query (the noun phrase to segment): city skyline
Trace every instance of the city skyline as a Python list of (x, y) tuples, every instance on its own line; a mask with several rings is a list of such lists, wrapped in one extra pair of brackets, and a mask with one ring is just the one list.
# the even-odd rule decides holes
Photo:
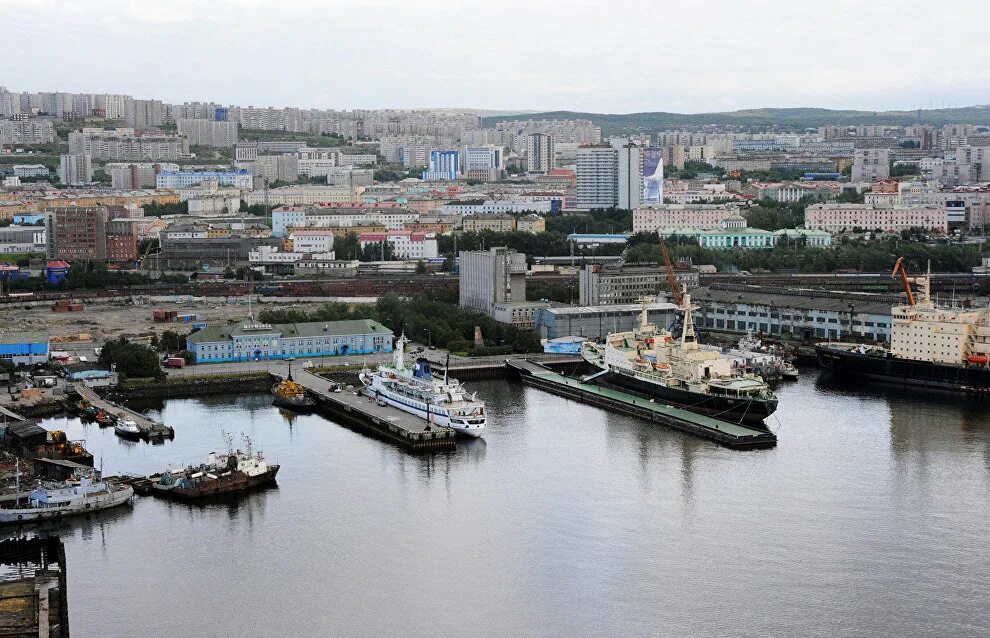
[[(497, 7), (464, 7), (439, 0), (427, 11), (384, 0), (370, 4), (345, 1), (331, 5), (304, 1), (265, 14), (266, 5), (255, 0), (228, 0), (202, 5), (183, 0), (123, 6), (110, 15), (85, 2), (63, 5), (44, 0), (16, 4), (0, 0), (0, 10), (6, 17), (0, 35), (13, 49), (27, 50), (43, 37), (51, 53), (6, 69), (1, 83), (15, 90), (122, 93), (174, 102), (201, 101), (260, 106), (348, 109), (417, 108), (489, 109), (513, 112), (567, 110), (596, 113), (678, 112), (699, 113), (766, 107), (814, 107), (876, 110), (957, 107), (990, 103), (990, 68), (966, 61), (981, 59), (979, 21), (957, 19), (980, 8), (975, 2), (956, 0), (944, 11), (931, 16), (920, 2), (858, 4), (845, 0), (833, 4), (829, 12), (782, 3), (752, 7), (720, 2), (702, 16), (688, 8), (629, 2), (618, 12), (595, 0), (578, 3), (570, 14), (561, 14), (558, 6), (507, 1)], [(675, 42), (667, 33), (687, 36)]]

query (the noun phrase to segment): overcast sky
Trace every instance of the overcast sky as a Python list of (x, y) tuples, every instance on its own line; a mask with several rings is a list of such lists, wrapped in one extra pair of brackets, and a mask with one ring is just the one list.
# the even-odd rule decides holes
[(819, 106), (832, 108), (903, 109), (990, 104), (990, 11), (986, 0), (827, 0), (703, 0), (699, 2), (660, 0), (423, 0), (143, 0), (128, 2), (52, 0), (0, 0), (0, 43), (4, 44), (0, 83), (13, 91), (113, 92), (174, 102), (200, 100), (242, 105), (335, 108), (467, 107), (488, 109), (569, 110), (618, 113), (646, 111), (702, 112), (759, 107)]

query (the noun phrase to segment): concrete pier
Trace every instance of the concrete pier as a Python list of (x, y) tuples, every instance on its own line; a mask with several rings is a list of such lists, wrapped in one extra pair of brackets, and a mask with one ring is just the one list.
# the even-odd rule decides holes
[(151, 420), (139, 413), (104, 399), (97, 395), (93, 389), (77, 383), (73, 389), (83, 400), (108, 413), (117, 416), (122, 414), (133, 420), (141, 431), (143, 438), (174, 438), (174, 429), (164, 424)]
[(613, 411), (627, 414), (714, 441), (732, 449), (753, 449), (775, 447), (777, 436), (767, 431), (727, 422), (686, 410), (654, 402), (622, 392), (585, 383), (556, 373), (542, 365), (528, 360), (507, 360), (505, 364), (510, 377), (516, 377), (525, 384), (560, 396)]
[(337, 384), (304, 370), (299, 371), (293, 370), (293, 379), (305, 388), (317, 400), (320, 411), (351, 428), (374, 435), (399, 445), (410, 451), (419, 452), (430, 452), (452, 450), (456, 445), (456, 432), (449, 428), (429, 423), (425, 420), (392, 407), (378, 405), (374, 398), (355, 391), (333, 392)]

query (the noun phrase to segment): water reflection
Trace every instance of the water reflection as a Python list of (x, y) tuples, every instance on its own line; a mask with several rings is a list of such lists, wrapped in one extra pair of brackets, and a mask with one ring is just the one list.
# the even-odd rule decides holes
[(860, 636), (987, 633), (989, 589), (986, 551), (986, 504), (990, 499), (986, 422), (959, 404), (837, 386), (807, 376), (780, 389), (780, 443), (774, 450), (734, 452), (684, 434), (505, 382), (472, 383), (493, 414), (483, 440), (463, 442), (453, 453), (419, 456), (316, 416), (285, 414), (271, 407), (268, 394), (176, 400), (149, 406), (176, 429), (176, 438), (162, 446), (128, 445), (112, 433), (71, 419), (44, 422), (88, 443), (110, 472), (151, 473), (173, 464), (196, 463), (223, 444), (219, 431), (247, 432), (281, 468), (277, 487), (226, 502), (192, 505), (141, 497), (130, 509), (65, 524), (73, 633), (77, 635), (540, 635), (839, 635), (855, 626)]

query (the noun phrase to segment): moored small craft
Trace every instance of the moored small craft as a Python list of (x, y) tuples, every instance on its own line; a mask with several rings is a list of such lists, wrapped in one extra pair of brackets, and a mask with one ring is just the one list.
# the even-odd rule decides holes
[(114, 432), (118, 437), (135, 440), (142, 438), (142, 431), (133, 419), (125, 417), (117, 418), (114, 428)]
[(782, 378), (791, 380), (799, 378), (799, 372), (797, 368), (792, 363), (788, 361), (784, 361), (781, 366), (780, 370)]

